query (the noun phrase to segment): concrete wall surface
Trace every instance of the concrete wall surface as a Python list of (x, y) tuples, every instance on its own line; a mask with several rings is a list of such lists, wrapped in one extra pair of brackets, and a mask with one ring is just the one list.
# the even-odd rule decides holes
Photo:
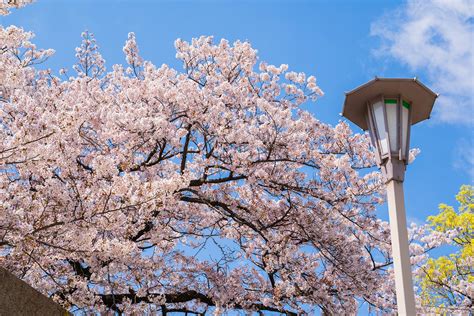
[(70, 315), (66, 310), (49, 298), (40, 293), (25, 282), (21, 280), (8, 271), (1, 267), (0, 268), (0, 316), (59, 316)]

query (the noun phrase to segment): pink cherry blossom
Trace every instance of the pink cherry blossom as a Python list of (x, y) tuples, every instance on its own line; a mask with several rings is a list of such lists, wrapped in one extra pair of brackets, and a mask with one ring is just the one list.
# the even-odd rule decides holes
[(376, 219), (374, 211), (383, 200), (384, 188), (380, 173), (373, 170), (375, 162), (367, 134), (354, 134), (344, 121), (333, 127), (318, 120), (300, 106), (323, 95), (313, 76), (288, 71), (288, 65), (276, 66), (257, 61), (257, 53), (248, 42), (215, 42), (212, 37), (195, 38), (190, 42), (179, 39), (175, 42), (176, 56), (183, 64), (182, 70), (165, 65), (158, 67), (140, 57), (134, 34), (130, 33), (124, 47), (125, 58), (131, 72), (116, 64), (107, 73), (92, 32), (82, 33), (82, 45), (77, 49), (76, 75), (64, 80), (35, 65), (52, 55), (53, 51), (37, 49), (30, 41), (33, 35), (16, 27), (0, 28), (0, 42), (5, 43), (0, 56), (0, 246), (0, 264), (68, 308), (89, 313), (112, 311), (128, 314), (161, 313), (168, 311), (213, 312), (217, 316), (229, 310), (280, 312), (295, 315), (321, 309), (328, 314), (354, 314), (362, 302), (383, 313), (393, 312), (395, 301), (391, 276), (389, 229), (387, 223)]

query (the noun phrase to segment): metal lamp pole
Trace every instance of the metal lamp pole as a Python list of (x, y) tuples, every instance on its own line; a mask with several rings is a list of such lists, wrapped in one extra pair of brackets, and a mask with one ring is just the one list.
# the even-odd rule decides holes
[(416, 79), (376, 78), (347, 93), (342, 114), (351, 121), (363, 129), (369, 131), (372, 143), (376, 150), (375, 154), (377, 163), (386, 179), (386, 184), (391, 234), (392, 253), (394, 266), (398, 315), (416, 315), (416, 309), (409, 252), (409, 248), (403, 187), (405, 171), (409, 158), (409, 149), (410, 129), (412, 125), (429, 118), (433, 106), (437, 95)]

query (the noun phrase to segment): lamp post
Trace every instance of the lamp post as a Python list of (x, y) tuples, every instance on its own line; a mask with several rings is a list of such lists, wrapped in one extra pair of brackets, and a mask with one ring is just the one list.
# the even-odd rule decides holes
[(437, 95), (416, 79), (380, 78), (376, 78), (347, 93), (342, 115), (364, 130), (369, 130), (370, 137), (373, 145), (376, 149), (376, 160), (387, 182), (387, 194), (391, 235), (392, 253), (394, 264), (397, 303), (399, 315), (416, 315), (416, 310), (409, 253), (403, 186), (404, 176), (409, 154), (410, 126), (429, 118)]

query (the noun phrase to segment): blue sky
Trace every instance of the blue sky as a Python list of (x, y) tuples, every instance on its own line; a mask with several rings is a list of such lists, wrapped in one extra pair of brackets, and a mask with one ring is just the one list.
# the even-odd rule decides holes
[[(452, 1), (449, 5), (440, 1), (381, 1), (369, 0), (347, 1), (185, 1), (119, 0), (115, 1), (69, 0), (37, 0), (35, 3), (0, 19), (2, 26), (13, 24), (36, 33), (35, 43), (40, 47), (56, 49), (56, 54), (47, 63), (40, 66), (57, 70), (62, 67), (71, 69), (75, 61), (74, 48), (80, 44), (80, 33), (86, 29), (94, 33), (109, 70), (114, 63), (125, 63), (122, 48), (129, 32), (135, 32), (142, 56), (156, 64), (166, 63), (176, 67), (181, 67), (175, 59), (174, 40), (180, 38), (187, 40), (202, 35), (214, 35), (216, 39), (247, 40), (259, 51), (259, 59), (275, 65), (286, 63), (293, 70), (315, 75), (325, 95), (313, 104), (309, 104), (305, 107), (322, 121), (333, 124), (339, 121), (345, 92), (377, 76), (384, 77), (417, 77), (443, 96), (435, 107), (433, 118), (412, 128), (411, 146), (421, 148), (421, 153), (413, 164), (408, 167), (405, 184), (407, 212), (409, 220), (423, 222), (426, 216), (435, 213), (440, 202), (454, 203), (454, 196), (461, 184), (473, 183), (473, 110), (472, 106), (473, 68), (472, 42), (473, 19), (472, 4), (466, 14), (465, 1)], [(385, 206), (377, 212), (382, 219), (388, 218)]]

